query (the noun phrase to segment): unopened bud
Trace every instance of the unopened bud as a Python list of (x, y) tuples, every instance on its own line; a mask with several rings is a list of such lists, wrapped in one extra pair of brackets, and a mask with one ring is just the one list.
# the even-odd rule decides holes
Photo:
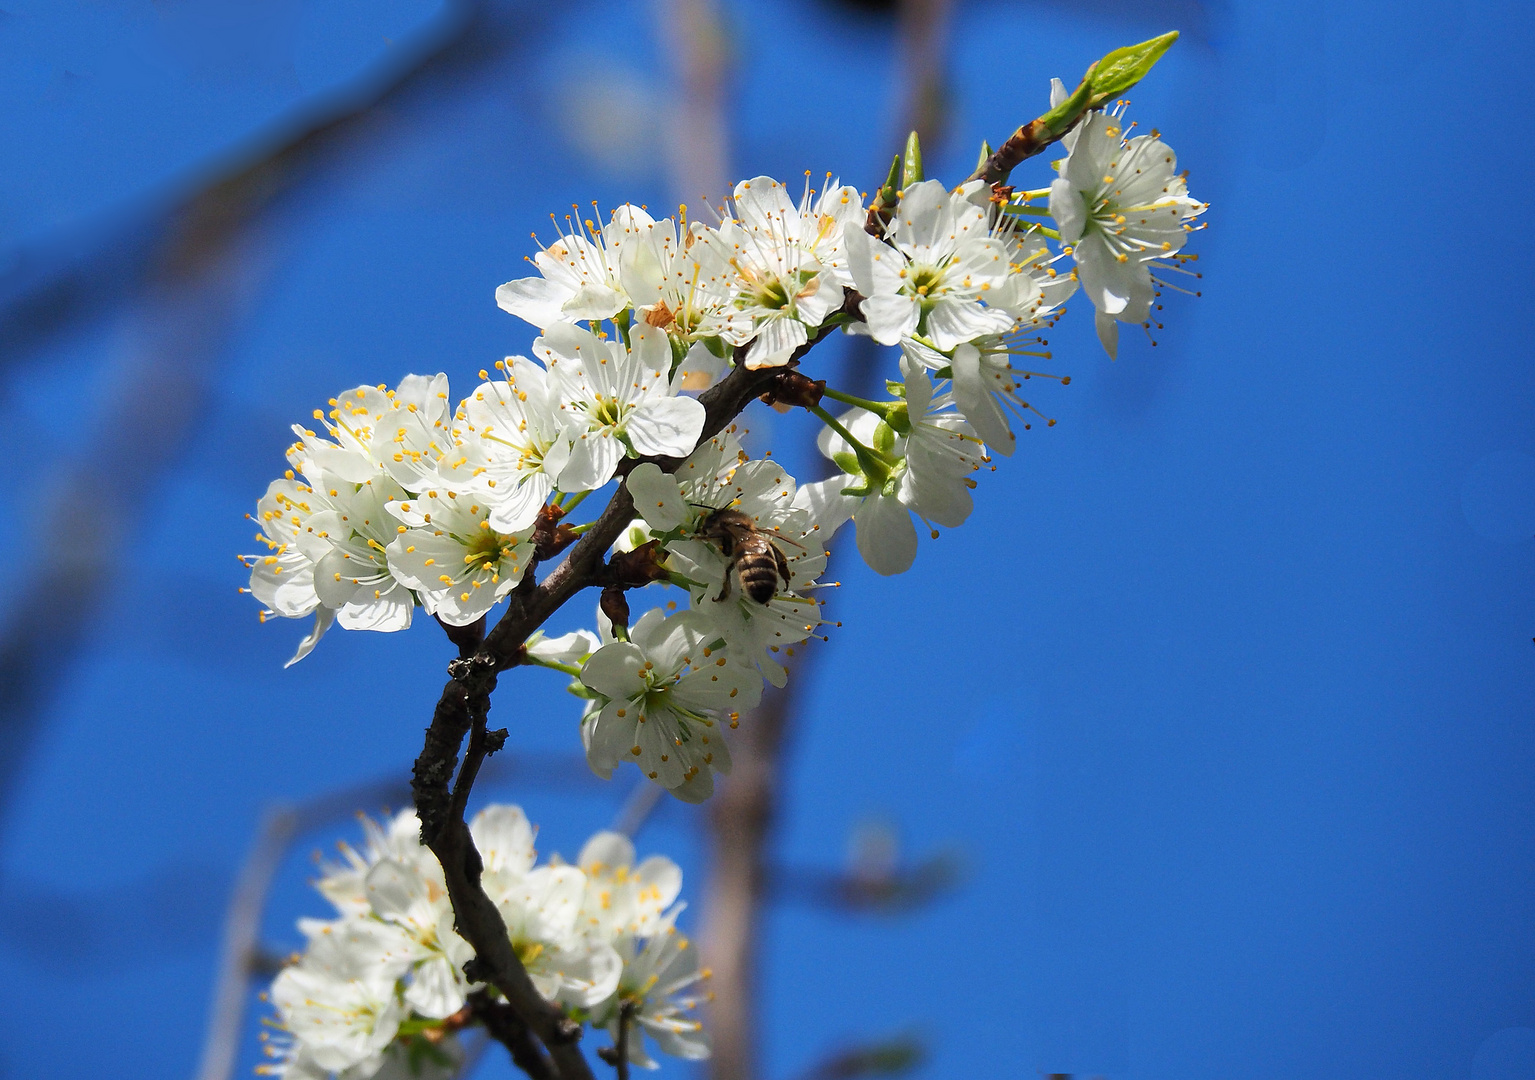
[(1138, 83), (1177, 39), (1179, 35), (1176, 30), (1138, 44), (1118, 49), (1106, 55), (1091, 68), (1085, 79), (1091, 89), (1090, 108), (1097, 108), (1121, 96)]

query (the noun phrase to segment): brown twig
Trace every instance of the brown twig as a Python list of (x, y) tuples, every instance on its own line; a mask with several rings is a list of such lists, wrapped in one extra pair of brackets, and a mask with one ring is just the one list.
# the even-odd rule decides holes
[(481, 1021), (489, 1035), (507, 1049), (515, 1065), (534, 1080), (557, 1080), (558, 1076), (551, 1061), (527, 1026), (509, 1005), (495, 1000), (487, 991), (481, 990), (469, 994), (469, 1002), (475, 1017)]
[[(279, 868), (299, 837), (366, 808), (398, 807), (411, 797), (409, 786), (404, 780), (393, 777), (348, 787), (293, 806), (275, 806), (268, 810), (232, 891), (226, 913), (218, 971), (199, 1072), (200, 1080), (226, 1080), (232, 1074), (244, 1026), (251, 980), (274, 976), (287, 961), (257, 945), (260, 927), (270, 889)], [(497, 758), (493, 768), (482, 768), (476, 780), (498, 782), (515, 775), (524, 784), (553, 784), (567, 789), (571, 784), (600, 783), (583, 759), (573, 755), (519, 756), (513, 759)]]
[(1060, 140), (1070, 129), (1070, 125), (1059, 132), (1054, 132), (1040, 119), (1036, 119), (1020, 127), (995, 151), (986, 160), (968, 179), (982, 179), (991, 184), (1004, 183), (1013, 169), (1023, 161), (1042, 152), (1051, 145)]
[(629, 1080), (629, 1067), (628, 1046), (631, 1035), (630, 1031), (633, 1011), (633, 1003), (625, 1002), (620, 1008), (618, 1019), (618, 1031), (616, 1041), (616, 1058), (615, 1067), (617, 1080)]
[[(561, 563), (538, 585), (530, 573), (509, 598), (508, 610), (472, 655), (454, 661), (413, 770), (412, 785), (423, 841), (435, 854), (443, 869), (458, 932), (475, 948), (471, 977), (493, 984), (548, 1051), (558, 1076), (566, 1080), (590, 1080), (590, 1069), (577, 1044), (582, 1028), (537, 992), (513, 948), (501, 915), (480, 884), (482, 864), (463, 816), (480, 762), (504, 740), (504, 732), (488, 733), (484, 725), (499, 672), (516, 663), (526, 639), (578, 591), (605, 580), (604, 553), (634, 518), (633, 502), (621, 483), (600, 515)], [(744, 349), (739, 349), (736, 368), (721, 383), (699, 396), (706, 412), (700, 441), (713, 437), (781, 375), (777, 369), (752, 371), (744, 366)], [(834, 328), (830, 322), (792, 358), (796, 360)], [(654, 462), (669, 472), (680, 466), (683, 459), (659, 459)], [(471, 737), (461, 768), (458, 753), (466, 735)], [(624, 476), (639, 461), (631, 459), (619, 473)]]

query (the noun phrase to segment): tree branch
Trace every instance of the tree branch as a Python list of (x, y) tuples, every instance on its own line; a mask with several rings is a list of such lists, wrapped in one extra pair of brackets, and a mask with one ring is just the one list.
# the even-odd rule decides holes
[[(509, 609), (471, 655), (454, 660), (413, 770), (412, 785), (423, 843), (437, 856), (444, 873), (458, 931), (477, 953), (467, 970), (473, 979), (491, 983), (504, 995), (510, 1008), (547, 1048), (557, 1075), (564, 1080), (591, 1080), (591, 1071), (577, 1044), (582, 1027), (537, 992), (512, 945), (501, 915), (480, 884), (482, 864), (463, 815), (481, 762), (504, 742), (507, 733), (486, 731), (486, 718), (499, 672), (518, 663), (525, 640), (578, 591), (604, 580), (606, 551), (635, 517), (632, 498), (621, 483), (600, 515), (563, 561), (536, 586), (530, 573), (509, 598)], [(787, 368), (752, 370), (744, 365), (745, 348), (736, 350), (736, 367), (725, 379), (699, 397), (706, 410), (700, 442), (718, 434), (754, 399), (772, 387)], [(618, 472), (624, 477), (641, 460), (651, 460), (665, 471), (675, 471), (685, 458), (629, 459)], [(790, 360), (791, 365), (836, 327), (830, 320)], [(458, 753), (466, 735), (471, 736), (462, 767), (458, 768)], [(849, 293), (848, 303), (854, 311), (861, 298)]]
[(528, 1027), (508, 1004), (494, 1000), (488, 992), (482, 990), (469, 994), (469, 1002), (475, 1016), (480, 1020), (491, 1037), (506, 1047), (515, 1065), (534, 1080), (557, 1080), (558, 1076), (551, 1061), (541, 1048)]

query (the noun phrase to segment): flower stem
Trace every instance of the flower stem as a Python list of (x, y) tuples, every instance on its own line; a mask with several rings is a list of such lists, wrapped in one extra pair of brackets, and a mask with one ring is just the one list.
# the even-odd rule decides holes
[(562, 495), (563, 502), (560, 505), (561, 510), (567, 514), (574, 509), (593, 492), (589, 490), (578, 492), (568, 497)]
[(817, 405), (807, 408), (852, 447), (860, 465), (870, 479), (883, 483), (888, 476), (891, 469), (897, 462), (860, 442), (845, 426), (822, 407)]
[(1005, 209), (1005, 213), (1012, 215), (1027, 215), (1043, 217), (1051, 217), (1049, 210), (1042, 207), (1029, 207), (1018, 205), (1010, 205)]
[(893, 403), (881, 403), (842, 392), (830, 387), (826, 387), (823, 392), (824, 396), (846, 404), (863, 408), (888, 421), (890, 408)]
[(557, 661), (541, 659), (529, 653), (526, 657), (526, 662), (531, 665), (540, 666), (559, 671), (574, 677), (580, 677), (581, 669), (578, 665), (562, 663)]

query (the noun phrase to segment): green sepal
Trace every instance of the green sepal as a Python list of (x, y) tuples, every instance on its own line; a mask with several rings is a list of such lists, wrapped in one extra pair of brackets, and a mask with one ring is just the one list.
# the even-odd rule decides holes
[[(903, 435), (909, 434), (911, 429), (908, 407), (906, 403), (902, 401), (894, 404), (887, 410), (884, 423), (881, 427), (887, 426), (896, 433)], [(880, 445), (879, 429), (876, 429), (876, 445), (882, 453), (887, 453), (893, 445), (893, 438), (888, 446)]]
[(873, 490), (872, 485), (867, 481), (861, 484), (847, 487), (841, 490), (840, 494), (849, 497), (862, 497), (871, 494)]
[(833, 462), (845, 473), (855, 475), (861, 473), (861, 467), (857, 455), (850, 451), (839, 451), (832, 455)]
[(672, 360), (669, 376), (674, 378), (681, 365), (684, 361), (689, 350), (689, 343), (677, 336), (668, 334)]
[(871, 212), (877, 215), (883, 220), (888, 221), (899, 198), (902, 173), (902, 158), (899, 154), (894, 157), (885, 182), (877, 191), (871, 205)]
[(731, 349), (718, 335), (702, 339), (703, 344), (716, 357), (722, 359), (730, 359)]
[(988, 141), (983, 140), (981, 147), (979, 156), (975, 167), (976, 171), (982, 170), (993, 153), (993, 149)]
[(873, 448), (880, 454), (889, 454), (894, 446), (896, 433), (891, 425), (882, 420), (879, 424), (875, 425), (872, 441)]
[(917, 132), (914, 130), (909, 133), (901, 160), (900, 186), (903, 190), (913, 184), (921, 182), (924, 178), (921, 152)]
[(630, 337), (629, 333), (631, 314), (629, 309), (625, 308), (612, 316), (611, 321), (620, 339), (626, 348), (630, 348)]
[(886, 385), (887, 392), (897, 398), (904, 399), (906, 395), (906, 388), (903, 381), (887, 380)]

